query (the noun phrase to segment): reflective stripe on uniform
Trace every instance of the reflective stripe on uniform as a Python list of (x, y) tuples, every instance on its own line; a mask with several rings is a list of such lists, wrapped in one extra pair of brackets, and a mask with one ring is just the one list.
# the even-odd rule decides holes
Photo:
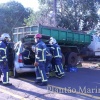
[(42, 50), (46, 50), (46, 47), (45, 49), (41, 49), (37, 48), (37, 50), (44, 51)]
[(29, 50), (25, 50), (29, 52), (29, 55), (28, 53), (27, 57), (22, 57), (25, 59), (31, 59), (29, 57), (30, 55), (30, 51)]
[(55, 59), (57, 57), (63, 58), (62, 57), (59, 53), (60, 53), (59, 50), (62, 50), (58, 47), (55, 49), (54, 47), (50, 47), (52, 48), (58, 51), (56, 51), (57, 53), (56, 55), (55, 53), (53, 54)]
[(57, 66), (59, 70), (60, 74), (62, 73), (60, 68), (58, 64)]
[(54, 49), (56, 48), (52, 47), (50, 48)]
[(36, 59), (38, 59), (40, 58), (36, 56), (38, 55), (35, 55)]
[(60, 56), (59, 53), (59, 49), (58, 51), (59, 48), (57, 46), (57, 52), (58, 56)]
[(36, 79), (43, 79), (40, 77), (36, 77)]
[(46, 61), (46, 59), (44, 59), (44, 51), (47, 49), (43, 49), (42, 56), (42, 60), (38, 60), (41, 61)]
[(23, 58), (25, 59), (29, 59), (31, 58), (25, 57)]
[(45, 80), (41, 69), (40, 71), (42, 78), (42, 82), (47, 82), (47, 79)]
[[(5, 56), (2, 57), (2, 59), (5, 59), (6, 57), (6, 49), (2, 48), (0, 48), (0, 50), (3, 50), (5, 55)], [(2, 61), (1, 59), (0, 61)], [(6, 46), (6, 48), (7, 48), (7, 47)]]
[(8, 76), (8, 72), (6, 72), (6, 82), (3, 82), (3, 84), (7, 84), (9, 81)]
[(40, 50), (41, 51), (43, 50), (38, 48), (37, 47), (38, 52)]
[(46, 54), (46, 56), (53, 56), (50, 54)]
[(2, 48), (0, 48), (0, 50), (6, 51), (6, 49)]
[(59, 53), (59, 49), (61, 48), (57, 47), (57, 56), (53, 56), (56, 57), (61, 57), (62, 59), (62, 57)]
[(61, 64), (62, 68), (63, 70), (63, 64)]
[(47, 60), (45, 59), (43, 60), (39, 60), (40, 62), (45, 61)]
[(55, 72), (58, 72), (57, 67), (55, 64)]
[(3, 56), (2, 59), (6, 58), (6, 56)]
[(6, 56), (6, 52), (7, 46), (4, 50), (4, 48), (0, 48), (0, 50), (3, 50)]
[(44, 60), (44, 52), (45, 48), (42, 52), (42, 60)]
[(62, 58), (62, 56), (58, 55), (60, 56), (54, 56), (55, 59), (57, 57)]
[(29, 51), (29, 55), (28, 55), (27, 59), (31, 59), (29, 58), (30, 54), (30, 51), (28, 50), (26, 51)]
[(8, 76), (8, 72), (6, 72), (7, 76), (6, 75), (7, 79), (7, 84), (9, 80), (8, 78), (9, 74)]
[(60, 74), (64, 74), (64, 72), (62, 72), (58, 64), (57, 66), (60, 72)]
[(42, 80), (42, 82), (47, 82), (47, 80)]
[[(45, 59), (44, 58), (44, 52), (46, 49), (47, 48), (43, 49), (38, 49), (38, 48), (36, 49), (42, 51), (42, 56), (41, 60), (39, 60), (40, 62), (45, 61), (47, 60)], [(38, 55), (34, 56), (38, 59), (40, 59), (41, 58), (36, 56)]]

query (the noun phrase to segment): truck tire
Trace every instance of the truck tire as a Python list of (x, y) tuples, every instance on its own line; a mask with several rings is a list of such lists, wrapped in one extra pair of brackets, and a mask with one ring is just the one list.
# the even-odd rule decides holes
[(15, 67), (14, 66), (13, 72), (14, 78), (18, 78), (19, 74), (17, 72)]
[(66, 65), (76, 66), (77, 65), (78, 57), (76, 53), (74, 52), (69, 52), (71, 53), (66, 53), (65, 59)]

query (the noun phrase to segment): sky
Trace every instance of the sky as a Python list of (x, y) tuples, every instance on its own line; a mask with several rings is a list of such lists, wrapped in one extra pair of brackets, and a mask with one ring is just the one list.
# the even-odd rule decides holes
[[(17, 1), (23, 5), (25, 7), (31, 7), (34, 11), (38, 11), (39, 7), (38, 0), (0, 0), (0, 3), (5, 3), (11, 1)], [(100, 16), (100, 10), (99, 8), (98, 13)]]
[(11, 1), (18, 1), (20, 3), (25, 7), (30, 7), (35, 11), (37, 11), (39, 6), (38, 1), (39, 0), (0, 0), (0, 3), (5, 3)]

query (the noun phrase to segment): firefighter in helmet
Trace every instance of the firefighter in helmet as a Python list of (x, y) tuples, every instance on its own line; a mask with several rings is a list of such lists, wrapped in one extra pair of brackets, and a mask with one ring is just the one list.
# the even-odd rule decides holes
[(61, 78), (63, 75), (64, 77), (64, 72), (62, 64), (62, 54), (60, 46), (57, 44), (56, 40), (52, 37), (51, 37), (49, 42), (51, 46), (51, 49), (50, 47), (53, 57), (53, 64), (54, 68), (53, 68), (56, 74), (56, 77)]
[(7, 43), (7, 57), (9, 70), (9, 76), (12, 76), (13, 74), (14, 61), (14, 52), (15, 54), (14, 47), (14, 43), (10, 41), (10, 38), (9, 41)]
[[(0, 47), (0, 69), (3, 75), (3, 80), (2, 81), (3, 85), (9, 86), (13, 84), (9, 83), (9, 78), (8, 73), (9, 71), (7, 57), (7, 42), (8, 42), (10, 37), (9, 34), (5, 33), (4, 32), (1, 36)], [(1, 74), (0, 77), (1, 79)]]
[(49, 72), (52, 66), (51, 62), (52, 60), (52, 55), (50, 51), (50, 48), (48, 46), (46, 49), (46, 66), (45, 67), (47, 78), (49, 78)]
[(42, 36), (41, 34), (37, 34), (34, 36), (36, 45), (35, 50), (35, 59), (36, 57), (34, 65), (36, 68), (36, 82), (35, 83), (41, 86), (43, 86), (47, 85), (47, 78), (45, 70), (46, 58), (46, 47), (45, 43), (41, 40)]

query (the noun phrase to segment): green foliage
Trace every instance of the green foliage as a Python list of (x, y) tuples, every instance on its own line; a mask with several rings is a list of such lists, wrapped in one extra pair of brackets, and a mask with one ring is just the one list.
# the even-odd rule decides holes
[(41, 24), (50, 26), (54, 26), (54, 22), (56, 19), (56, 27), (60, 27), (73, 30), (80, 30), (87, 31), (93, 29), (98, 22), (97, 8), (96, 5), (98, 1), (99, 3), (99, 0), (95, 1), (96, 0), (56, 0), (57, 2), (55, 7), (54, 4), (54, 0), (38, 0), (40, 5), (40, 11), (36, 12), (32, 12), (28, 19), (27, 19), (24, 21), (28, 24), (27, 25), (37, 24), (41, 23)]
[(35, 12), (31, 11), (31, 13), (29, 17), (24, 19), (24, 23), (25, 22), (27, 26), (30, 26), (34, 24), (34, 25), (38, 25), (39, 21), (40, 22), (39, 18), (40, 20), (41, 13), (39, 12)]
[[(70, 0), (62, 0), (64, 4), (63, 7), (63, 14), (61, 11), (60, 13), (58, 12), (59, 17), (58, 18), (58, 26), (63, 27), (74, 30), (82, 30), (86, 31), (89, 30), (94, 27), (95, 23), (96, 25), (98, 21), (98, 16), (97, 14), (94, 0), (74, 0), (76, 1)], [(82, 20), (84, 22), (82, 23), (83, 25), (81, 29), (78, 28), (80, 28), (80, 24)]]
[[(40, 10), (36, 12), (32, 11), (31, 12), (30, 16), (26, 19), (24, 20), (26, 24), (26, 25), (30, 26), (31, 25), (35, 25), (33, 24), (37, 25), (40, 24), (45, 25), (49, 25), (46, 23), (50, 22), (47, 20), (49, 20), (48, 15), (52, 8), (53, 8), (51, 4), (50, 3), (51, 2), (46, 3), (45, 0), (42, 2), (40, 2), (40, 8), (39, 6)], [(50, 4), (50, 6), (48, 5)]]
[(1, 33), (8, 32), (6, 33), (11, 33), (12, 29), (12, 28), (16, 27), (23, 26), (24, 22), (24, 18), (28, 18), (29, 14), (30, 16), (30, 11), (28, 9), (24, 8), (22, 4), (18, 3), (19, 2), (11, 1), (13, 2), (4, 3), (0, 5), (0, 25), (1, 23), (0, 28)]

